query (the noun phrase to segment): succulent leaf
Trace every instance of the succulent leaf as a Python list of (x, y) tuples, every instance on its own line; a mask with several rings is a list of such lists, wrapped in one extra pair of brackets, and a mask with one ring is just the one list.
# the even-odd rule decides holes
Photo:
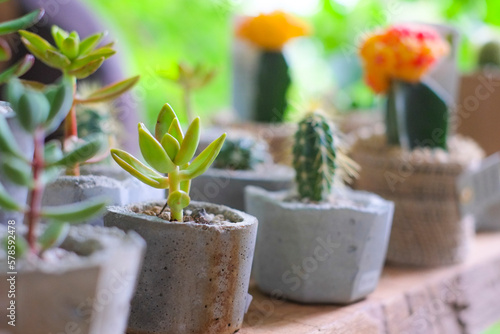
[(182, 217), (176, 217), (174, 216), (175, 212), (182, 212), (183, 209), (188, 206), (190, 202), (190, 198), (188, 194), (183, 191), (176, 191), (169, 193), (169, 194), (167, 202), (171, 210), (173, 220), (182, 221)]
[(97, 135), (93, 135), (88, 137), (86, 141), (82, 144), (78, 146), (72, 151), (66, 154), (63, 158), (52, 164), (52, 165), (61, 166), (72, 167), (78, 164), (85, 162), (91, 158), (100, 151), (105, 144), (102, 136)]
[(0, 185), (0, 207), (8, 211), (23, 211), (23, 207), (16, 202), (8, 193), (1, 183)]
[(47, 99), (43, 93), (29, 89), (20, 97), (17, 107), (17, 113), (19, 120), (19, 122), (24, 129), (29, 132), (33, 132), (37, 127), (41, 125), (46, 121), (49, 114), (50, 109), (50, 105)]
[(73, 85), (72, 81), (65, 77), (58, 86), (56, 86), (53, 90), (46, 93), (47, 99), (49, 100), (51, 107), (46, 124), (45, 123), (46, 132), (49, 134), (56, 130), (62, 122), (70, 110), (72, 106), (73, 102)]
[(177, 117), (175, 118), (174, 118), (168, 130), (168, 133), (172, 135), (179, 143), (182, 147), (182, 144), (184, 137), (183, 131), (179, 121)]
[(74, 76), (78, 79), (82, 79), (86, 78), (96, 72), (100, 67), (103, 63), (105, 59), (105, 57), (101, 57), (99, 58), (91, 61), (87, 63), (81, 67), (67, 71), (67, 74)]
[(162, 173), (167, 173), (171, 172), (176, 169), (176, 165), (172, 161), (162, 146), (143, 124), (144, 123), (139, 123), (139, 144), (141, 152), (146, 162), (150, 165), (156, 170)]
[(11, 58), (12, 54), (12, 52), (8, 42), (3, 39), (0, 39), (0, 61), (7, 61)]
[(180, 146), (178, 142), (173, 136), (168, 133), (165, 133), (165, 134), (161, 140), (161, 144), (169, 156), (172, 161), (177, 157), (175, 156), (179, 153)]
[(141, 76), (136, 76), (131, 78), (109, 85), (98, 90), (94, 92), (84, 99), (77, 101), (81, 104), (102, 102), (117, 98), (124, 93), (132, 88), (139, 80)]
[(8, 124), (4, 114), (0, 113), (0, 152), (4, 154), (9, 154), (15, 156), (19, 156), (21, 151), (17, 144), (14, 136)]
[(111, 156), (119, 166), (142, 182), (152, 187), (161, 189), (165, 189), (169, 186), (168, 182), (168, 178), (163, 176), (152, 169), (145, 165), (137, 159), (127, 152), (116, 149), (111, 149)]
[(103, 211), (107, 205), (107, 201), (102, 198), (95, 198), (87, 201), (76, 203), (55, 207), (45, 207), (42, 211), (41, 216), (46, 218), (61, 222), (75, 223), (79, 223), (89, 219)]
[(157, 118), (157, 120), (155, 128), (155, 135), (156, 139), (160, 141), (166, 133), (168, 133), (169, 128), (172, 123), (172, 122), (176, 117), (176, 115), (171, 106), (167, 103), (162, 107), (162, 108)]
[(180, 149), (175, 158), (174, 163), (179, 166), (181, 166), (189, 162), (193, 157), (197, 149), (199, 143), (200, 137), (200, 117), (196, 117), (190, 125), (182, 142)]
[(8, 81), (12, 78), (15, 77), (19, 77), (23, 75), (33, 66), (35, 59), (32, 55), (26, 55), (25, 57), (16, 63), (0, 74), (0, 84), (2, 84)]
[(69, 33), (61, 28), (55, 25), (53, 25), (51, 29), (51, 33), (54, 40), (59, 50), (61, 50), (63, 48), (63, 44), (67, 37), (68, 38), (69, 37)]
[(107, 32), (103, 32), (101, 33), (97, 33), (86, 38), (81, 41), (79, 50), (79, 54), (81, 55), (85, 55), (95, 48), (99, 43), (102, 39), (102, 38), (106, 36)]
[(2, 165), (2, 168), (5, 175), (9, 180), (18, 185), (31, 188), (33, 186), (33, 182), (31, 176), (31, 168), (23, 161), (19, 159), (14, 158), (10, 158), (5, 160)]
[(5, 22), (0, 23), (0, 35), (4, 35), (16, 32), (19, 30), (28, 28), (38, 22), (44, 14), (44, 9), (38, 9), (31, 12), (19, 18)]
[(58, 247), (64, 241), (68, 234), (70, 229), (70, 224), (66, 223), (56, 222), (51, 222), (45, 229), (41, 236), (37, 239), (40, 246), (42, 252), (54, 247)]
[(225, 133), (215, 140), (202, 151), (191, 163), (187, 168), (183, 169), (180, 173), (181, 178), (184, 180), (192, 179), (204, 173), (208, 169), (215, 159), (220, 151), (227, 135)]

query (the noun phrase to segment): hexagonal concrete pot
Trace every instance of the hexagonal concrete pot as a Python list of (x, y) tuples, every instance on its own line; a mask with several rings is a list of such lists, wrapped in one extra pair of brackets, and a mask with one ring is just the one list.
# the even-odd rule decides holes
[(383, 266), (389, 239), (394, 207), (393, 203), (373, 194), (345, 189), (334, 203), (310, 204), (284, 200), (289, 195), (285, 192), (269, 192), (263, 189), (252, 187), (246, 187), (246, 204), (249, 213), (256, 216), (259, 221), (259, 226), (253, 271), (253, 275), (259, 288), (265, 293), (304, 303), (332, 303), (347, 304), (361, 299), (373, 291), (377, 285)]
[[(227, 222), (211, 225), (188, 222), (169, 222), (157, 217), (132, 212), (130, 207), (109, 207), (104, 219), (105, 226), (116, 226), (125, 230), (133, 230), (140, 234), (147, 242), (147, 252), (136, 295), (133, 300), (128, 333), (182, 334), (186, 333), (221, 334), (231, 334), (240, 329), (249, 301), (248, 289), (257, 229), (257, 219), (242, 212), (223, 206), (200, 202), (193, 202), (185, 211), (203, 207), (208, 213), (221, 214), (234, 223)], [(163, 202), (136, 205), (141, 209), (149, 205), (163, 205)]]
[(228, 170), (211, 168), (206, 172), (192, 181), (191, 197), (195, 200), (208, 202), (225, 205), (238, 210), (245, 210), (244, 199), (244, 191), (245, 187), (250, 185), (264, 188), (271, 191), (286, 190), (291, 188), (293, 184), (295, 172), (292, 168), (284, 165), (274, 164), (270, 164), (265, 166), (260, 166), (258, 170)]
[[(7, 122), (16, 140), (16, 142), (24, 155), (28, 158), (33, 155), (33, 138), (20, 127), (14, 113), (10, 111), (6, 113)], [(19, 203), (26, 203), (27, 199), (28, 189), (17, 185), (13, 183), (0, 172), (0, 182), (15, 201)], [(9, 220), (13, 220), (20, 224), (22, 223), (23, 215), (22, 213), (7, 211), (0, 208), (0, 225), (6, 225)], [(0, 101), (0, 112), (5, 109), (5, 110), (9, 111), (6, 106), (5, 102)], [(0, 154), (0, 166), (3, 161), (3, 157)]]
[[(69, 235), (59, 250), (44, 260), (25, 260), (17, 259), (16, 266), (17, 274), (9, 274), (5, 256), (0, 257), (0, 290), (5, 293), (0, 297), (0, 316), (4, 319), (0, 323), (0, 331), (15, 334), (40, 333), (73, 333), (88, 334), (121, 333), (125, 332), (130, 307), (130, 301), (134, 293), (141, 264), (144, 255), (145, 243), (135, 232), (125, 233), (118, 229), (82, 225), (77, 227), (72, 227)], [(15, 298), (10, 299), (6, 293), (11, 290), (15, 290)], [(9, 309), (11, 300), (15, 300), (15, 309)], [(15, 314), (15, 327), (8, 325), (7, 321), (13, 321)], [(6, 280), (14, 276), (15, 280)], [(61, 249), (68, 251), (62, 254)]]
[[(142, 183), (123, 170), (115, 166), (97, 165), (84, 166), (81, 170), (81, 176), (60, 176), (53, 182), (47, 185), (43, 198), (43, 206), (56, 206), (80, 202), (98, 196), (104, 196), (108, 198), (110, 205), (126, 205), (131, 203), (155, 200), (159, 200), (165, 198), (165, 194), (164, 190), (152, 188)], [(103, 226), (103, 215), (93, 218), (87, 224)]]

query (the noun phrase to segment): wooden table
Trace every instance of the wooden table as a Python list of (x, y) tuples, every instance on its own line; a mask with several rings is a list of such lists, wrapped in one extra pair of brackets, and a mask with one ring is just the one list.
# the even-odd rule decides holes
[(250, 292), (254, 299), (246, 316), (244, 326), (237, 334), (369, 334), (373, 333), (396, 334), (435, 334), (478, 333), (500, 320), (500, 233), (490, 233), (477, 235), (474, 248), (465, 264), (442, 268), (424, 269), (393, 267), (387, 266), (384, 270), (382, 278), (376, 291), (362, 301), (343, 307), (328, 305), (304, 305), (271, 299), (263, 295), (252, 285)]

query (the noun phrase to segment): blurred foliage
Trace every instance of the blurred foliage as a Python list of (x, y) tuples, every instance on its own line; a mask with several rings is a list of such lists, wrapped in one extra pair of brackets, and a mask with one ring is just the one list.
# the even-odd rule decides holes
[[(182, 1), (130, 0), (89, 0), (110, 23), (122, 32), (121, 36), (133, 57), (130, 65), (131, 73), (140, 73), (142, 77), (138, 94), (147, 109), (148, 123), (152, 125), (157, 105), (170, 101), (174, 108), (182, 108), (182, 90), (174, 85), (164, 84), (157, 74), (158, 69), (175, 71), (176, 62), (186, 59), (191, 65), (202, 63), (217, 70), (218, 74), (213, 83), (194, 97), (194, 110), (203, 115), (226, 108), (230, 105), (231, 83), (231, 45), (234, 15), (241, 13), (239, 0), (186, 0)], [(462, 42), (459, 49), (459, 68), (465, 72), (475, 68), (478, 44), (477, 32), (483, 28), (500, 27), (500, 0), (318, 0), (318, 10), (308, 18), (314, 26), (314, 38), (323, 56), (328, 59), (334, 78), (336, 93), (332, 96), (339, 109), (364, 108), (373, 106), (376, 100), (369, 90), (363, 85), (357, 55), (357, 46), (365, 34), (377, 27), (403, 20), (454, 24), (462, 34)], [(296, 89), (292, 87), (291, 91), (293, 96)], [(182, 121), (187, 121), (182, 114)]]

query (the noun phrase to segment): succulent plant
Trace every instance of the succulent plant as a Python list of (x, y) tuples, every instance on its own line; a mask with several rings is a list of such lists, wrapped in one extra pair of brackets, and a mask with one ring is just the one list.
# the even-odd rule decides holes
[(194, 113), (192, 109), (192, 95), (193, 91), (203, 88), (211, 82), (215, 76), (215, 70), (209, 70), (200, 64), (193, 66), (188, 65), (187, 63), (182, 62), (177, 65), (178, 73), (174, 75), (167, 71), (159, 71), (158, 74), (165, 79), (175, 83), (181, 87), (183, 91), (183, 95), (184, 109), (189, 122), (192, 122), (194, 118)]
[[(44, 9), (38, 9), (20, 18), (0, 23), (0, 36), (16, 32), (21, 29), (25, 29), (37, 23), (44, 14)], [(26, 73), (32, 66), (34, 62), (34, 57), (31, 55), (26, 55), (24, 58), (0, 74), (0, 84), (5, 83), (13, 77), (19, 77)], [(11, 59), (12, 52), (8, 42), (0, 38), (0, 61), (7, 61)]]
[[(127, 79), (104, 87), (84, 97), (77, 96), (77, 79), (85, 79), (98, 70), (105, 60), (116, 53), (113, 48), (113, 43), (97, 47), (106, 34), (103, 32), (92, 35), (82, 40), (76, 31), (70, 33), (56, 26), (52, 26), (52, 36), (56, 45), (54, 46), (38, 35), (24, 30), (20, 31), (22, 41), (28, 50), (37, 58), (49, 66), (61, 70), (65, 79), (72, 81), (74, 94), (73, 102), (65, 121), (65, 132), (63, 144), (63, 149), (66, 150), (78, 143), (78, 129), (76, 113), (76, 106), (78, 105), (108, 101), (114, 99), (133, 87), (139, 80), (138, 76)], [(71, 169), (66, 170), (68, 175), (79, 175), (79, 168), (77, 164)]]
[[(85, 202), (57, 207), (42, 207), (42, 197), (45, 185), (58, 176), (63, 169), (87, 160), (100, 150), (103, 142), (98, 138), (93, 138), (69, 152), (63, 153), (58, 142), (51, 141), (45, 144), (46, 136), (56, 129), (69, 111), (73, 100), (73, 89), (70, 81), (63, 80), (58, 86), (48, 86), (40, 90), (25, 86), (17, 79), (11, 79), (6, 88), (6, 93), (8, 100), (17, 117), (22, 128), (32, 135), (34, 144), (34, 153), (32, 157), (26, 157), (19, 148), (3, 114), (0, 112), (0, 152), (3, 159), (2, 169), (5, 174), (13, 183), (29, 189), (28, 204), (15, 202), (0, 184), (0, 207), (10, 211), (24, 212), (28, 228), (26, 240), (29, 247), (34, 254), (40, 254), (63, 241), (71, 223), (82, 222), (96, 214), (104, 208), (106, 204), (102, 199), (98, 198)], [(42, 234), (38, 236), (37, 227), (42, 218), (50, 221)], [(26, 243), (23, 238), (17, 237), (16, 244), (20, 253), (24, 252), (23, 247)], [(10, 248), (12, 239), (8, 238), (8, 245)]]
[(331, 191), (336, 169), (336, 158), (337, 154), (334, 143), (334, 134), (330, 122), (322, 115), (316, 112), (313, 112), (306, 116), (298, 125), (298, 129), (295, 135), (295, 141), (293, 149), (293, 165), (296, 172), (296, 180), (299, 196), (303, 199), (318, 202), (326, 200)]
[(165, 104), (158, 115), (154, 136), (150, 133), (143, 123), (138, 124), (140, 150), (145, 160), (152, 168), (149, 167), (127, 152), (116, 149), (111, 149), (111, 155), (118, 165), (142, 182), (152, 187), (160, 189), (170, 189), (166, 204), (160, 214), (165, 210), (167, 204), (170, 208), (172, 221), (183, 221), (183, 209), (190, 204), (189, 193), (192, 179), (204, 173), (214, 161), (222, 147), (226, 137), (225, 133), (215, 140), (193, 160), (200, 138), (200, 117), (194, 118), (184, 135), (176, 114), (169, 104)]
[(214, 168), (237, 170), (247, 170), (254, 169), (256, 165), (273, 160), (267, 150), (267, 146), (265, 142), (260, 142), (250, 137), (242, 137), (244, 138), (226, 139), (226, 140), (213, 164)]
[(497, 41), (490, 41), (483, 45), (479, 51), (478, 60), (478, 66), (482, 67), (490, 65), (500, 67), (500, 43)]

